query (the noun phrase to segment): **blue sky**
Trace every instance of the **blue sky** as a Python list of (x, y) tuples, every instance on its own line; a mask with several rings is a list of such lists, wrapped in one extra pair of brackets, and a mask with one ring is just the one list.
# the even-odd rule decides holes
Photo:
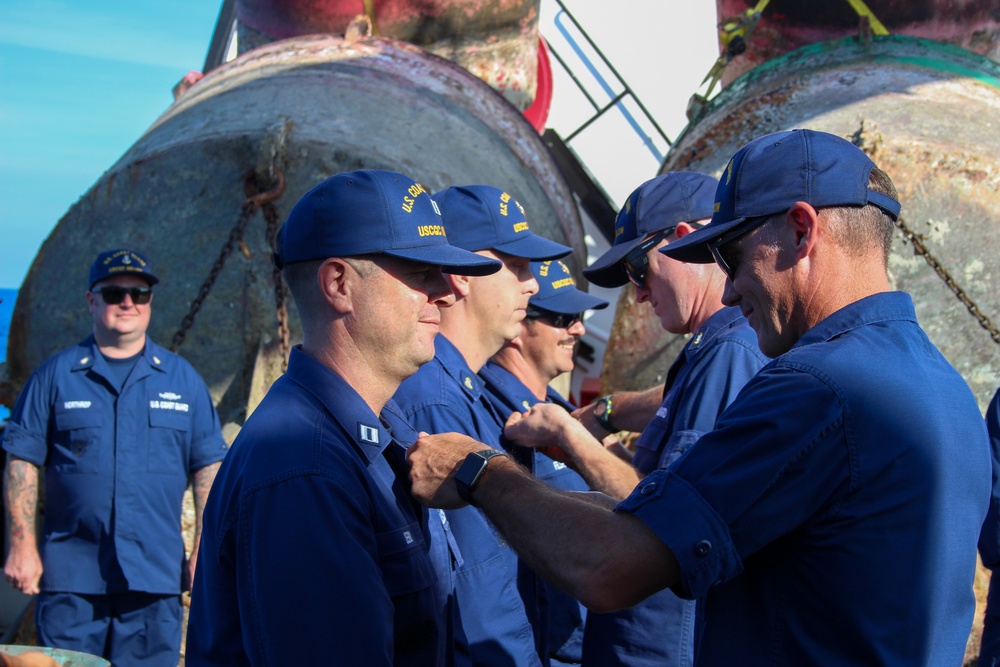
[(41, 244), (62, 215), (125, 152), (172, 102), (171, 88), (188, 70), (202, 68), (221, 2), (207, 0), (0, 0), (0, 181), (0, 288), (18, 288)]
[[(110, 168), (172, 102), (171, 88), (189, 71), (202, 68), (222, 0), (0, 0), (0, 183), (0, 288), (18, 288), (42, 242), (65, 212)], [(570, 0), (566, 3), (673, 138), (685, 124), (684, 107), (716, 57), (715, 10), (711, 0), (683, 3), (678, 0), (628, 0), (627, 11), (610, 10), (606, 0)], [(577, 139), (573, 146), (609, 192), (614, 204), (620, 204), (636, 185), (655, 175), (658, 164), (615, 114), (610, 114)], [(549, 124), (566, 135), (588, 118), (589, 108), (555, 64), (557, 82)], [(542, 0), (540, 31), (555, 46), (560, 38), (553, 19), (555, 2)], [(671, 39), (663, 39), (663, 25), (672, 25)], [(566, 56), (571, 49), (559, 46)]]

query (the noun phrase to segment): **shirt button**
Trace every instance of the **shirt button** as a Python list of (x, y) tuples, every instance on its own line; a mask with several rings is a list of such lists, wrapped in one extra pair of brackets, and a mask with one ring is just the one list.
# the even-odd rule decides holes
[(641, 495), (647, 495), (655, 491), (656, 487), (656, 482), (651, 482), (644, 485), (640, 490)]
[(706, 540), (701, 540), (695, 544), (695, 552), (697, 556), (701, 557), (705, 557), (710, 553), (712, 549), (712, 545), (710, 541)]

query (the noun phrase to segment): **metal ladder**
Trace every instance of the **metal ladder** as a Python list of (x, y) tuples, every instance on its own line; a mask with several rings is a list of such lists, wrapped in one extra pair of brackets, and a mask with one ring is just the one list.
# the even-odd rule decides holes
[[(605, 191), (583, 165), (570, 143), (610, 110), (617, 110), (657, 162), (662, 163), (665, 155), (625, 103), (629, 97), (668, 149), (673, 143), (636, 94), (561, 0), (554, 0), (559, 8), (554, 20), (554, 25), (582, 67), (588, 72), (594, 83), (590, 86), (586, 85), (563, 56), (548, 42), (548, 50), (593, 108), (594, 113), (578, 127), (562, 138), (554, 129), (546, 129), (543, 138), (567, 181), (583, 208), (609, 243), (614, 243), (614, 223), (617, 211)], [(587, 50), (601, 62), (614, 81), (610, 83), (601, 72)], [(594, 98), (601, 94), (609, 100), (601, 104)]]

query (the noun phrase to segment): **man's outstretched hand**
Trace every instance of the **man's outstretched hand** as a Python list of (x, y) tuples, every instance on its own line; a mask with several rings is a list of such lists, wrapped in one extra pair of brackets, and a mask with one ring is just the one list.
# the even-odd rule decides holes
[(454, 509), (462, 507), (467, 504), (458, 494), (453, 477), (469, 453), (490, 448), (466, 435), (455, 433), (447, 433), (431, 435), (421, 432), (417, 442), (409, 448), (406, 457), (410, 468), (411, 494), (427, 507), (446, 509)]

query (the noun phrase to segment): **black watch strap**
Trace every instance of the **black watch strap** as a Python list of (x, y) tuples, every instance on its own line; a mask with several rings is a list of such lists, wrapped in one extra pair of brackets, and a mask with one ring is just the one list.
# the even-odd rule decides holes
[(611, 419), (613, 411), (613, 395), (609, 394), (601, 398), (596, 402), (593, 413), (601, 427), (607, 431), (613, 433), (617, 431), (612, 425)]
[(471, 494), (486, 470), (489, 460), (496, 456), (506, 456), (505, 452), (495, 449), (486, 449), (480, 451), (469, 453), (455, 475), (455, 482), (459, 496), (471, 505), (475, 505), (471, 498)]

